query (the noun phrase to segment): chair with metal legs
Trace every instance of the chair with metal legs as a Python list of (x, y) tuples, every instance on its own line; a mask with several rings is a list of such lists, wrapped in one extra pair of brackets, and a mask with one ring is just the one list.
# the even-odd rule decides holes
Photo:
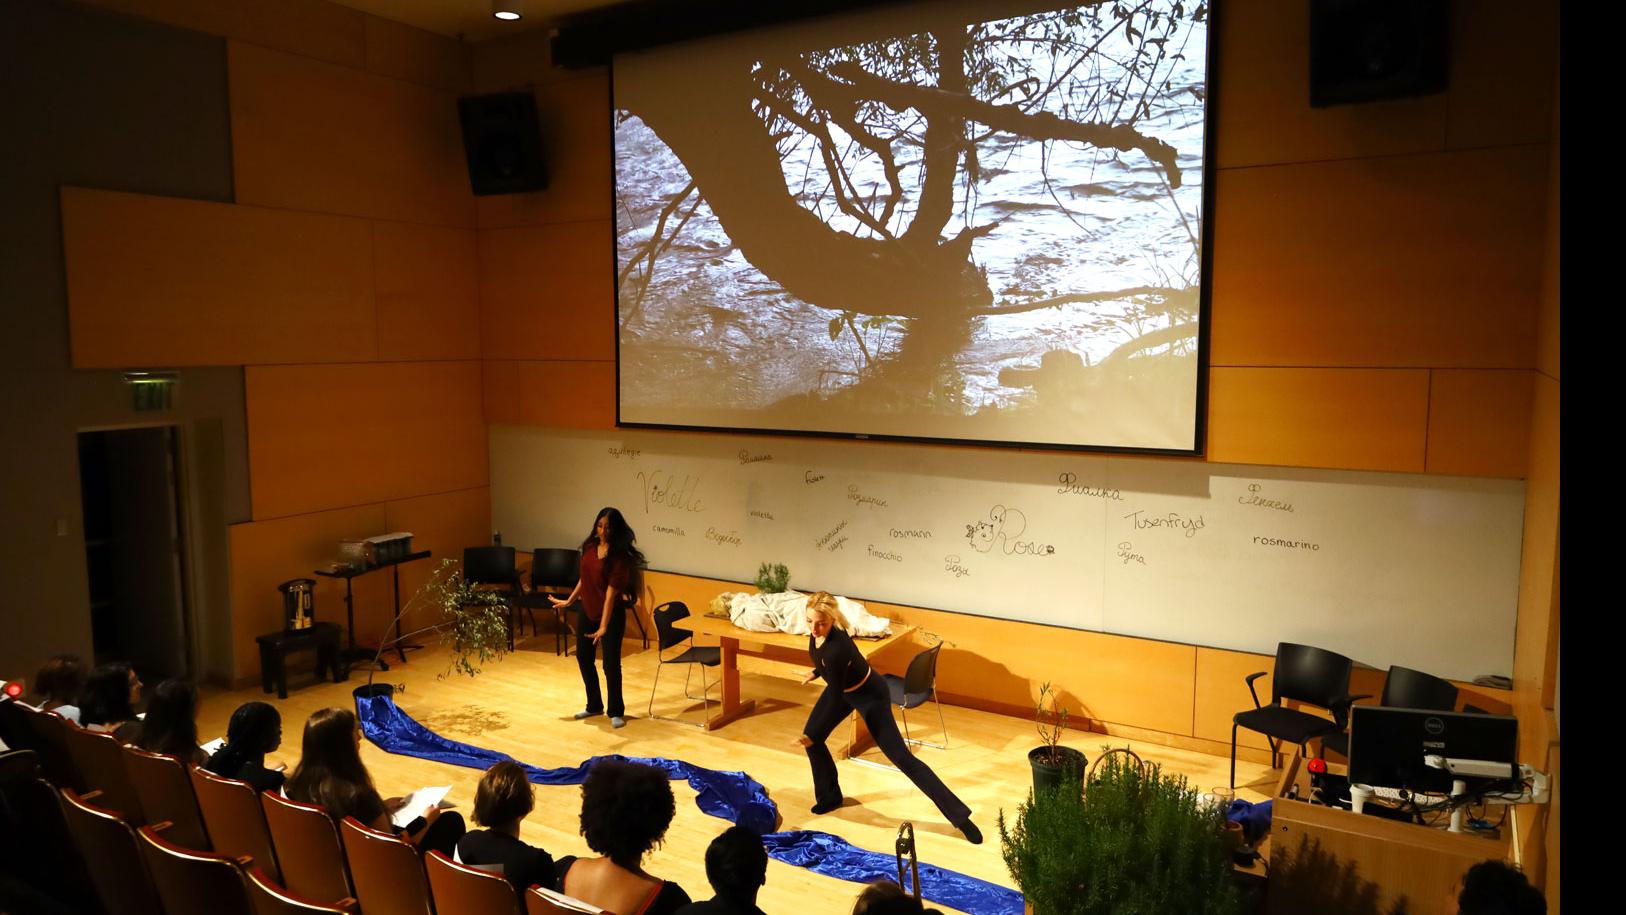
[[(721, 648), (714, 646), (693, 646), (691, 630), (676, 627), (675, 622), (691, 615), (685, 603), (678, 601), (668, 601), (654, 608), (652, 613), (658, 633), (659, 643), (657, 672), (652, 686), (648, 711), (650, 717), (687, 724), (703, 728), (709, 715), (709, 685), (704, 668), (720, 666), (721, 661)], [(671, 664), (689, 665), (686, 675), (684, 693), (688, 699), (702, 699), (704, 716), (700, 722), (688, 722), (681, 719), (654, 715), (653, 704), (661, 670)], [(694, 665), (700, 665), (702, 677), (702, 697), (695, 697), (688, 691)], [(686, 641), (691, 645), (673, 659), (664, 658), (664, 651)]]
[[(1260, 703), (1254, 681), (1267, 675), (1262, 670), (1244, 678), (1256, 707), (1234, 714), (1231, 740), (1230, 785), (1234, 791), (1237, 736), (1238, 728), (1244, 728), (1265, 734), (1271, 747), (1273, 768), (1279, 768), (1280, 743), (1297, 744), (1307, 756), (1309, 740), (1344, 731), (1349, 708), (1354, 701), (1367, 697), (1348, 694), (1353, 661), (1343, 655), (1316, 647), (1283, 642), (1278, 645), (1272, 680), (1272, 702), (1267, 705)], [(1330, 719), (1285, 706), (1289, 700), (1326, 709), (1332, 715)]]
[[(935, 670), (942, 643), (935, 645), (916, 654), (912, 659), (903, 677), (889, 674), (880, 675), (888, 690), (891, 703), (899, 709), (906, 744), (947, 750), (946, 724), (935, 688)], [(911, 738), (906, 710), (924, 705), (929, 699), (937, 705), (943, 744), (935, 744)], [(862, 758), (851, 753), (857, 726), (857, 716), (855, 712), (852, 723), (852, 734), (849, 739), (848, 758), (854, 762), (878, 768), (896, 769), (889, 764)]]

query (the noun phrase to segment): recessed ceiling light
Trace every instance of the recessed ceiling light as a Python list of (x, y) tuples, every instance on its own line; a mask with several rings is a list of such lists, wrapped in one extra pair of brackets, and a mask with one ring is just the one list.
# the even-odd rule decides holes
[(493, 16), (498, 19), (506, 21), (516, 21), (522, 18), (523, 13), (521, 0), (492, 0), (491, 7)]

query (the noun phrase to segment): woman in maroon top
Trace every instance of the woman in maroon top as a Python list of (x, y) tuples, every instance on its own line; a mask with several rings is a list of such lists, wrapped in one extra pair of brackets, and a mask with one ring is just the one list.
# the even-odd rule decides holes
[[(586, 707), (573, 717), (582, 720), (608, 711), (613, 728), (625, 726), (621, 679), (621, 643), (625, 627), (625, 614), (637, 601), (637, 580), (646, 560), (634, 544), (635, 535), (618, 509), (606, 507), (598, 513), (591, 534), (582, 542), (580, 573), (577, 585), (567, 599), (549, 598), (555, 607), (564, 607), (580, 599), (576, 613), (577, 655), (586, 693)], [(608, 709), (601, 695), (594, 663), (595, 647), (602, 647), (605, 685), (608, 696)]]

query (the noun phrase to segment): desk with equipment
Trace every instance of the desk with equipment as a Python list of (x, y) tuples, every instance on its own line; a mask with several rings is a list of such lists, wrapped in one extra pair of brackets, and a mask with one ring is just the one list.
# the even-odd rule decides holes
[(1273, 802), (1272, 829), (1265, 852), (1270, 863), (1270, 913), (1302, 912), (1327, 903), (1330, 894), (1370, 894), (1376, 896), (1376, 911), (1392, 911), (1404, 901), (1404, 910), (1415, 915), (1454, 915), (1453, 891), (1458, 879), (1470, 866), (1488, 859), (1519, 859), (1513, 825), (1522, 804), (1547, 802), (1547, 776), (1517, 764), (1517, 720), (1507, 716), (1368, 706), (1352, 708), (1348, 767), (1308, 760), (1296, 753), (1285, 770)]

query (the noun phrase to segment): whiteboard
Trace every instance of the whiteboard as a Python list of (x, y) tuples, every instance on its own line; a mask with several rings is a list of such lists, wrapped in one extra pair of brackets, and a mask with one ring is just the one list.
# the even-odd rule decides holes
[(494, 424), (490, 431), (492, 517), (505, 542), (525, 548), (579, 545), (600, 508), (613, 505), (625, 513), (653, 569), (749, 582), (762, 561), (785, 562), (797, 590), (822, 589), (864, 599), (1272, 655), (1279, 640), (1319, 645), (1380, 669), (1396, 663), (1458, 680), (1512, 671), (1524, 490), (1522, 481), (1215, 464), (1190, 461), (802, 439), (634, 431), (598, 432)]

